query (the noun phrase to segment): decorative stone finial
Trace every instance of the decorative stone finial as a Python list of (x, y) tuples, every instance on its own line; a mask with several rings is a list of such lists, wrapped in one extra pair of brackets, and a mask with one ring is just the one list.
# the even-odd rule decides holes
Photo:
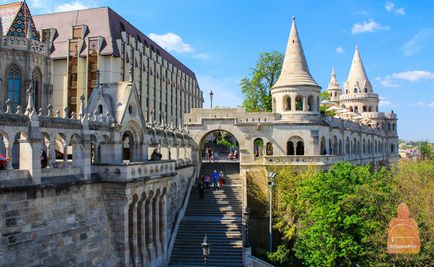
[(48, 104), (47, 106), (48, 114), (47, 112), (47, 117), (51, 118), (53, 115), (53, 109), (52, 111), (53, 108), (51, 104)]
[(18, 115), (22, 115), (22, 113), (21, 106), (19, 105), (17, 105), (16, 109), (16, 113), (14, 114)]
[(28, 97), (28, 101), (25, 113), (25, 115), (30, 115), (34, 108), (33, 91), (33, 86), (31, 81), (30, 84), (27, 90)]
[(12, 114), (11, 105), (11, 99), (7, 99), (6, 102), (6, 113), (8, 114)]
[(64, 107), (64, 118), (67, 119), (68, 119), (68, 117), (69, 109), (67, 105)]
[(83, 118), (83, 117), (85, 113), (85, 106), (84, 102), (85, 98), (83, 93), (80, 97), (80, 114), (79, 112), (80, 119)]

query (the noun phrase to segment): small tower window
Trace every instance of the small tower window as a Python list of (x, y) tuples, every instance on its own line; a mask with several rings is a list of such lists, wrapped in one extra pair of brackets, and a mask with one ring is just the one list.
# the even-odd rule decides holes
[(368, 91), (368, 89), (366, 88), (364, 88), (364, 92), (367, 93)]
[(100, 104), (98, 107), (98, 114), (103, 114), (103, 106)]
[(354, 88), (354, 93), (357, 93), (357, 88)]

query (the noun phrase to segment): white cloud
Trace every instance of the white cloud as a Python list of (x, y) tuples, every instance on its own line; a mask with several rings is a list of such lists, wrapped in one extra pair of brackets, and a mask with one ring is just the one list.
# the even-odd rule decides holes
[(432, 40), (434, 36), (434, 28), (427, 28), (420, 31), (401, 47), (402, 52), (403, 50), (404, 56), (410, 56), (414, 55), (422, 50), (428, 46), (434, 47), (433, 44)]
[(434, 108), (434, 101), (428, 102), (423, 101), (419, 101), (417, 102), (407, 102), (404, 104), (408, 107), (414, 107), (416, 106), (422, 108)]
[(86, 4), (82, 2), (77, 0), (78, 1), (74, 1), (66, 3), (60, 5), (55, 8), (55, 12), (61, 12), (77, 10), (87, 9), (93, 7), (94, 7), (94, 5), (90, 5), (86, 3)]
[(394, 9), (394, 4), (391, 2), (387, 2), (385, 6), (386, 10), (390, 12), (391, 11)]
[(352, 34), (355, 34), (369, 32), (373, 32), (381, 30), (388, 30), (389, 28), (389, 26), (383, 26), (379, 23), (372, 19), (370, 19), (361, 23), (357, 23), (353, 24), (352, 29)]
[(385, 6), (385, 9), (389, 12), (393, 12), (399, 15), (404, 15), (406, 14), (404, 8), (400, 7), (401, 8), (397, 8), (394, 4), (395, 3), (389, 2), (387, 2)]
[(379, 80), (381, 84), (385, 87), (399, 87), (399, 85), (395, 83), (397, 82), (395, 81), (400, 80), (411, 82), (415, 82), (434, 79), (434, 73), (428, 71), (422, 70), (415, 70), (411, 71), (408, 71), (393, 73), (384, 77), (385, 78), (377, 77), (376, 80)]
[(173, 51), (179, 53), (188, 53), (193, 51), (193, 49), (191, 45), (187, 43), (185, 43), (179, 35), (169, 32), (169, 33), (158, 35), (160, 34), (151, 33), (148, 35), (149, 37), (163, 48), (169, 51)]
[(210, 59), (210, 56), (208, 54), (195, 51), (191, 45), (187, 43), (178, 35), (174, 33), (168, 32), (170, 33), (162, 34), (150, 33), (148, 36), (163, 48), (171, 52), (176, 52), (182, 54), (191, 54), (193, 58), (200, 59)]
[(210, 99), (209, 94), (212, 89), (213, 93), (213, 107), (238, 107), (242, 105), (243, 99), (241, 93), (240, 85), (239, 85), (241, 78), (237, 77), (218, 77), (210, 75), (202, 75), (198, 74), (197, 77), (201, 90), (203, 90), (204, 104), (205, 109), (210, 107)]
[(415, 82), (413, 81), (427, 80), (434, 79), (434, 73), (432, 73), (428, 71), (419, 70), (416, 70), (412, 71), (408, 71), (396, 73), (393, 73), (392, 76), (393, 78), (409, 81)]
[(342, 47), (338, 47), (337, 46), (336, 51), (338, 54), (343, 54), (344, 52), (344, 48)]

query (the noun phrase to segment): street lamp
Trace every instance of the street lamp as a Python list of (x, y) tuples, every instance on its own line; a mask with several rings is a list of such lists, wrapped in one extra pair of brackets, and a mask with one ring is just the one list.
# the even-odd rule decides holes
[(248, 230), (249, 218), (250, 208), (246, 208), (244, 212), (245, 228), (245, 247), (249, 247), (249, 243)]
[(203, 254), (205, 263), (205, 267), (209, 266), (208, 265), (208, 259), (210, 252), (210, 244), (208, 243), (208, 239), (206, 234), (205, 233), (204, 239), (202, 245)]
[(275, 172), (270, 171), (268, 174), (269, 181), (268, 182), (270, 192), (269, 209), (269, 251), (272, 252), (272, 199), (273, 189), (272, 189), (275, 184), (274, 181), (276, 174)]
[(214, 94), (212, 91), (212, 89), (209, 94), (210, 96), (210, 103), (211, 109), (213, 107), (212, 103)]

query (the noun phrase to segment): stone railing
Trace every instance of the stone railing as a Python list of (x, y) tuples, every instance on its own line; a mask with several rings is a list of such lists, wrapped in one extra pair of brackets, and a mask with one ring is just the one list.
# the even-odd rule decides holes
[(1, 44), (3, 48), (19, 50), (28, 50), (32, 52), (47, 56), (49, 55), (49, 50), (47, 44), (40, 42), (36, 40), (32, 40), (27, 38), (11, 36), (3, 36), (1, 40)]
[(378, 161), (385, 160), (386, 156), (381, 154), (377, 154), (373, 155), (364, 154), (362, 155), (325, 155), (293, 155), (271, 156), (264, 156), (264, 165), (330, 165), (337, 162), (344, 161), (355, 162), (363, 164), (369, 163), (373, 161)]
[(121, 164), (99, 164), (94, 166), (94, 170), (99, 173), (103, 180), (110, 181), (129, 181), (146, 177), (151, 179), (175, 173), (175, 161), (151, 161), (147, 162), (133, 162)]
[(350, 94), (340, 95), (339, 98), (340, 101), (347, 100), (360, 99), (373, 98), (377, 98), (379, 97), (378, 94), (372, 93), (359, 93), (355, 94)]

